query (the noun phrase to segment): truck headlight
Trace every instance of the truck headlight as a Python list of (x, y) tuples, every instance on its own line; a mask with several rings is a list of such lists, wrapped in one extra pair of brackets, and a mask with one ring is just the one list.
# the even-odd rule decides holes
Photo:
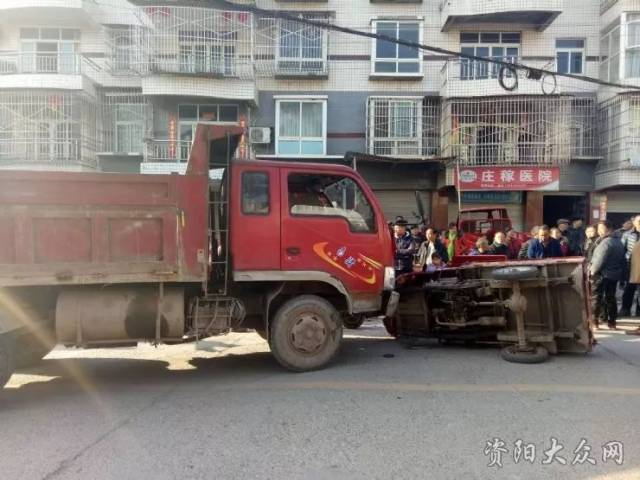
[(385, 267), (384, 274), (384, 276), (383, 289), (387, 291), (389, 290), (393, 290), (395, 287), (395, 269), (392, 267)]

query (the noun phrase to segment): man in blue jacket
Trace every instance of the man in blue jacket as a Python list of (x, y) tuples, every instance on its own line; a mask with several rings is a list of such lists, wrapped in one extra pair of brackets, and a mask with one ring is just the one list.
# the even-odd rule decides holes
[(546, 225), (544, 225), (539, 228), (537, 238), (533, 239), (529, 243), (527, 255), (528, 259), (540, 259), (557, 257), (561, 257), (563, 256), (560, 243), (559, 241), (550, 237), (550, 228)]
[(416, 252), (417, 248), (411, 234), (406, 230), (407, 222), (401, 217), (396, 219), (394, 227), (394, 240), (396, 249), (395, 256), (395, 264), (396, 276), (411, 272), (412, 272), (413, 261), (413, 257)]

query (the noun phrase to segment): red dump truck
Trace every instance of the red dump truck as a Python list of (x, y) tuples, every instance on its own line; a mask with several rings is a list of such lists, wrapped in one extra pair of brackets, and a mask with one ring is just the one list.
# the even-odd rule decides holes
[[(384, 291), (393, 289), (393, 247), (380, 206), (368, 186), (354, 170), (342, 166), (258, 161), (229, 160), (243, 136), (242, 128), (199, 125), (185, 175), (155, 175), (17, 171), (0, 172), (0, 386), (5, 384), (15, 367), (41, 359), (56, 344), (79, 347), (133, 344), (140, 341), (173, 343), (189, 341), (238, 329), (254, 329), (266, 338), (278, 363), (295, 372), (322, 368), (336, 355), (342, 336), (343, 320), (381, 310)], [(223, 171), (222, 180), (211, 180), (210, 171)]]

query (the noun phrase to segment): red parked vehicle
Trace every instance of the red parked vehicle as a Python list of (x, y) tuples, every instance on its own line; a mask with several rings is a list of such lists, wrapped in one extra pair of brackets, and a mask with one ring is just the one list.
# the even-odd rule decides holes
[[(497, 231), (505, 232), (512, 229), (512, 222), (507, 213), (507, 209), (501, 206), (492, 206), (462, 209), (459, 214), (457, 224), (459, 230), (464, 233), (460, 241), (459, 251), (464, 255), (473, 249), (477, 240), (482, 236), (486, 236), (489, 242), (493, 242), (493, 237)], [(515, 232), (515, 237), (518, 242), (522, 243), (529, 239), (529, 235), (525, 233)]]
[[(266, 338), (275, 357), (286, 369), (301, 371), (322, 368), (336, 355), (342, 336), (343, 319), (381, 311), (383, 292), (393, 288), (393, 261), (392, 244), (379, 203), (357, 172), (344, 166), (258, 161), (228, 160), (245, 132), (240, 127), (199, 126), (185, 175), (98, 174), (88, 173), (7, 171), (0, 173), (0, 386), (5, 384), (14, 368), (42, 358), (56, 343), (79, 347), (108, 346), (144, 341), (176, 343), (247, 328), (255, 329)], [(223, 169), (222, 181), (209, 180), (211, 169)]]

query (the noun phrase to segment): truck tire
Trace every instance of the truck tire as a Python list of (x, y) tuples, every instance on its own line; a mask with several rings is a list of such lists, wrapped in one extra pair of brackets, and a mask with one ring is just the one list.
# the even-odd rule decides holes
[(347, 316), (343, 317), (343, 326), (348, 329), (357, 329), (362, 326), (365, 320), (365, 315), (355, 315), (353, 316)]
[(517, 345), (511, 345), (503, 348), (501, 351), (501, 357), (508, 362), (526, 364), (536, 364), (545, 362), (549, 357), (549, 353), (547, 349), (541, 346), (532, 346), (530, 351), (519, 351)]
[(0, 335), (0, 390), (6, 384), (13, 373), (15, 367), (14, 362), (12, 343), (11, 342), (8, 335)]
[(269, 341), (270, 348), (275, 358), (284, 368), (296, 372), (302, 372), (315, 370), (323, 368), (331, 361), (338, 351), (342, 337), (342, 325), (338, 311), (328, 301), (313, 295), (303, 295), (289, 300), (282, 305), (275, 315), (271, 323)]
[(491, 273), (491, 277), (495, 280), (511, 281), (528, 280), (539, 278), (539, 273), (537, 268), (533, 266), (515, 266), (513, 267), (507, 267), (495, 269)]

